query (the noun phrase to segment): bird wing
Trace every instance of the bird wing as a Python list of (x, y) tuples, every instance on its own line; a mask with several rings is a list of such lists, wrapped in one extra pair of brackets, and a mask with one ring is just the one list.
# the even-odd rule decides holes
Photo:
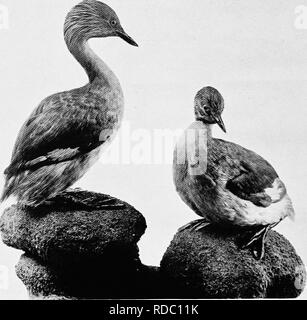
[(104, 142), (108, 137), (109, 131), (102, 129), (107, 128), (106, 118), (101, 114), (101, 106), (93, 107), (79, 102), (69, 105), (59, 98), (47, 100), (39, 106), (22, 128), (17, 139), (12, 157), (11, 164), (4, 173), (9, 176), (13, 175), (17, 172), (35, 168), (48, 163), (54, 163), (61, 162), (76, 156), (80, 153), (86, 153), (96, 148)]
[(244, 159), (237, 160), (238, 170), (238, 175), (228, 180), (226, 184), (226, 188), (235, 195), (240, 198), (251, 202), (255, 205), (261, 207), (268, 207), (272, 204), (280, 201), (286, 195), (286, 189), (283, 183), (279, 178), (273, 167), (265, 160), (253, 152), (251, 151), (245, 150), (243, 157)]

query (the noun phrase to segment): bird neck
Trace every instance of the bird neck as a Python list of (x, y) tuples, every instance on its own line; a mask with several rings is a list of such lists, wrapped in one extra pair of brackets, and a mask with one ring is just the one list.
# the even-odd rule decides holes
[(212, 131), (213, 125), (209, 124), (205, 124), (205, 126), (207, 133), (207, 137), (208, 139), (212, 139)]
[(207, 172), (208, 156), (208, 144), (211, 137), (211, 131), (209, 127), (201, 121), (194, 121), (188, 129), (185, 134), (184, 144), (186, 148), (185, 151), (185, 159), (187, 160), (189, 175), (201, 175)]
[(201, 121), (195, 121), (191, 126), (191, 128), (201, 131), (206, 137), (208, 140), (212, 139), (212, 129), (213, 125), (211, 124), (207, 124)]
[(97, 55), (95, 53), (88, 44), (88, 40), (81, 40), (76, 42), (66, 41), (68, 48), (71, 53), (81, 65), (85, 70), (89, 78), (90, 83), (99, 80), (105, 85), (112, 87), (116, 86), (120, 86), (118, 79), (112, 71), (102, 59)]

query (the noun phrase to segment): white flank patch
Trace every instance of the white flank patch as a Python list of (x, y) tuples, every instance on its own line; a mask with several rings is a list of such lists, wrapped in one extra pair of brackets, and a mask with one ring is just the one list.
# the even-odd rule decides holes
[(282, 181), (278, 178), (274, 181), (272, 188), (269, 188), (265, 189), (265, 193), (271, 198), (273, 202), (277, 202), (281, 200), (284, 195), (286, 194), (286, 190), (284, 185)]
[(282, 200), (272, 204), (266, 208), (261, 208), (251, 203), (249, 203), (245, 209), (247, 213), (239, 224), (244, 225), (265, 225), (274, 224), (279, 222), (287, 217), (289, 217), (292, 221), (294, 218), (294, 211), (291, 200), (287, 194), (281, 199)]

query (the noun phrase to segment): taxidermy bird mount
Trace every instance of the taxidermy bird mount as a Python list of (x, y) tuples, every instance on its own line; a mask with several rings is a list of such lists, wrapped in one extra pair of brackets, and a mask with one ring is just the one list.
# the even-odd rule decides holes
[(136, 42), (124, 31), (116, 14), (110, 7), (103, 3), (95, 0), (84, 0), (73, 8), (68, 14), (65, 21), (64, 34), (68, 49), (85, 70), (89, 78), (89, 83), (80, 88), (55, 94), (44, 99), (24, 124), (17, 138), (10, 165), (5, 172), (6, 181), (2, 197), (2, 201), (11, 196), (16, 196), (19, 206), (25, 206), (36, 207), (53, 198), (68, 188), (84, 175), (87, 170), (97, 161), (102, 147), (111, 141), (118, 130), (123, 116), (124, 100), (122, 89), (118, 79), (107, 65), (93, 52), (88, 43), (90, 38), (120, 37), (133, 46), (137, 46)]
[[(224, 100), (222, 96), (215, 88), (205, 87), (197, 93), (194, 104), (196, 121), (189, 127), (177, 144), (174, 155), (174, 181), (178, 192), (183, 201), (203, 219), (187, 226), (199, 230), (209, 224), (213, 224), (217, 226), (236, 229), (243, 234), (247, 231), (241, 245), (244, 248), (250, 247), (255, 257), (260, 260), (264, 254), (264, 242), (268, 231), (287, 217), (294, 218), (294, 211), (291, 200), (287, 193), (286, 187), (272, 166), (255, 152), (248, 150), (239, 145), (212, 137), (212, 127), (216, 124), (226, 133), (225, 125), (222, 119), (222, 113), (224, 109)], [(197, 139), (188, 139), (193, 136)], [(196, 133), (191, 136), (191, 131)]]

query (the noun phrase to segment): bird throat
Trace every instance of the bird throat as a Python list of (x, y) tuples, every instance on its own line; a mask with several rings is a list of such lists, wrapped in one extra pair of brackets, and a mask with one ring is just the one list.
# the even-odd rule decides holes
[(89, 78), (90, 84), (98, 80), (107, 86), (114, 87), (120, 87), (119, 81), (115, 75), (112, 71), (107, 65), (91, 48), (87, 40), (83, 40), (72, 42), (67, 44), (69, 50), (72, 54), (85, 70)]
[(205, 174), (207, 170), (208, 158), (208, 143), (212, 136), (212, 132), (211, 125), (207, 125), (200, 121), (195, 121), (189, 128), (186, 132), (187, 159), (189, 170), (189, 174), (195, 176)]

